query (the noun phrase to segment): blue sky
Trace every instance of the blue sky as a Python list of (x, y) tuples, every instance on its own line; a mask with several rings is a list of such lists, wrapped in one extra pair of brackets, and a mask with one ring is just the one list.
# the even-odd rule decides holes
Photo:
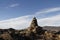
[[(9, 18), (13, 18), (21, 16), (34, 14), (36, 12), (44, 9), (56, 7), (60, 7), (60, 0), (0, 0), (0, 20), (9, 19)], [(55, 14), (56, 13), (52, 14), (55, 15)], [(48, 15), (50, 15), (49, 13)], [(16, 6), (13, 6), (14, 5)], [(11, 7), (12, 6), (14, 7)]]
[[(6, 28), (13, 27), (11, 28), (16, 28), (16, 26), (18, 26), (17, 28), (21, 28), (19, 26), (23, 26), (21, 27), (23, 28), (30, 25), (27, 24), (30, 24), (31, 19), (35, 16), (36, 17), (37, 17), (39, 25), (44, 26), (48, 25), (53, 26), (60, 26), (60, 17), (59, 19), (60, 15), (60, 0), (0, 0), (0, 27), (1, 25), (0, 29), (2, 27)], [(3, 27), (5, 26), (7, 26), (8, 27)], [(27, 21), (26, 22), (26, 20), (27, 20)], [(20, 23), (20, 21), (21, 21), (21, 22)], [(4, 25), (4, 26), (3, 26), (3, 25)]]

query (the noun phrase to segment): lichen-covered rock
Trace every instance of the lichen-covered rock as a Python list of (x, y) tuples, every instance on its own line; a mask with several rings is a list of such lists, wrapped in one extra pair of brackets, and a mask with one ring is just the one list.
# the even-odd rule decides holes
[(10, 34), (6, 33), (0, 35), (0, 39), (9, 40), (13, 40), (13, 39)]

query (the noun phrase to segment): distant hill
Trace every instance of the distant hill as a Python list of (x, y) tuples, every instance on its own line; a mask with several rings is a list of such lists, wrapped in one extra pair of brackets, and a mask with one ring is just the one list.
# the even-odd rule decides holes
[(60, 27), (58, 26), (44, 26), (43, 29), (54, 31), (56, 30), (60, 31)]

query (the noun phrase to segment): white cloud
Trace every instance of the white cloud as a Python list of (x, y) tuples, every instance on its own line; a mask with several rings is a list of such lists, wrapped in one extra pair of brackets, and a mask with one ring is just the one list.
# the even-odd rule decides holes
[(42, 19), (38, 19), (39, 25), (44, 26), (49, 26), (47, 25), (52, 26), (60, 26), (60, 15), (56, 15), (56, 16), (45, 18)]
[(52, 8), (44, 9), (41, 11), (36, 12), (36, 15), (42, 14), (46, 14), (52, 12), (60, 11), (60, 7), (55, 7), (57, 8)]
[(15, 7), (20, 5), (18, 4), (14, 4), (10, 5), (10, 7)]
[[(0, 21), (0, 28), (11, 28), (20, 29), (24, 28), (29, 27), (31, 20), (33, 16), (37, 16), (34, 14), (32, 15), (28, 15), (19, 17), (6, 20), (4, 20)], [(38, 21), (39, 25), (43, 26), (48, 25), (50, 25), (54, 26), (54, 25), (56, 26), (60, 26), (60, 14), (55, 16), (44, 18), (42, 19), (38, 18)], [(60, 9), (60, 8), (52, 8), (48, 10), (50, 10), (51, 11), (45, 10), (47, 11), (43, 11), (43, 13), (51, 12), (59, 11)], [(53, 10), (54, 10), (55, 11), (53, 11)]]
[(20, 29), (25, 28), (29, 26), (30, 18), (29, 17), (31, 16), (21, 16), (23, 17), (14, 18), (6, 20), (0, 21), (0, 28), (11, 28)]
[(12, 4), (7, 7), (7, 8), (12, 7), (10, 8), (15, 7), (19, 6), (19, 4), (17, 3), (14, 4)]

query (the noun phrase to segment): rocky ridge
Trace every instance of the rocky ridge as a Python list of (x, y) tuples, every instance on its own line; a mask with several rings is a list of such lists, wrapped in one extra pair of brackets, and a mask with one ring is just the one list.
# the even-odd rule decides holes
[(16, 30), (12, 28), (6, 29), (0, 29), (0, 40), (60, 40), (60, 31), (52, 31), (44, 29), (43, 28), (43, 27), (38, 26), (37, 20), (36, 17), (34, 17), (30, 25), (31, 26), (26, 29), (20, 30)]

